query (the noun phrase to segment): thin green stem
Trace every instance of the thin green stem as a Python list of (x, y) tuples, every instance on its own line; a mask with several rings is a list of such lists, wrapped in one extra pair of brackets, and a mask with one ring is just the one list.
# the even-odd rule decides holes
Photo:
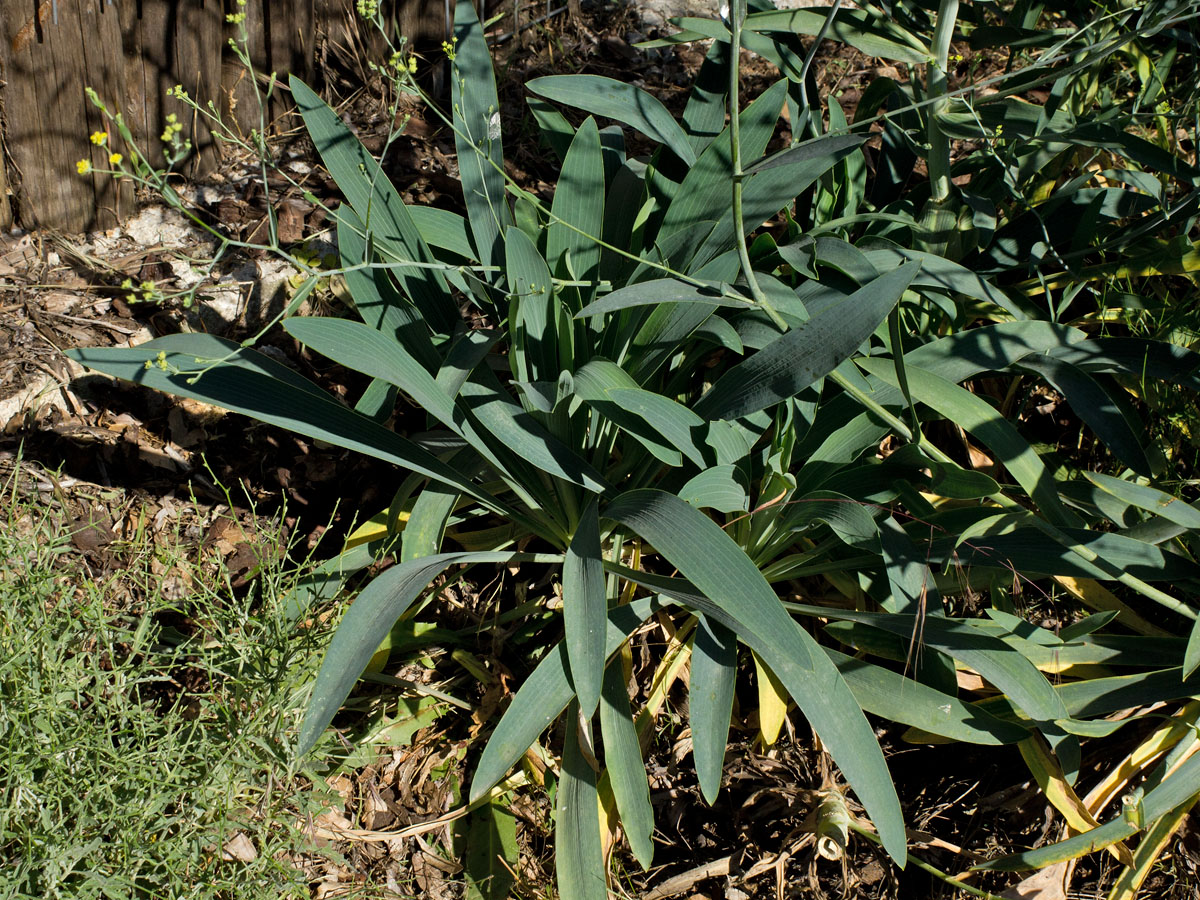
[[(819, 48), (839, 11), (842, 0), (834, 0), (819, 31), (815, 37), (806, 55), (800, 72), (799, 85), (801, 100), (800, 121), (795, 124), (793, 134), (793, 143), (798, 143), (802, 138), (803, 132), (811, 118), (811, 106), (807, 93), (807, 76)], [(819, 136), (819, 132), (814, 128), (814, 137)]]
[(938, 122), (938, 117), (947, 107), (947, 70), (950, 50), (958, 12), (959, 0), (941, 0), (933, 40), (934, 58), (927, 67), (927, 96), (933, 102), (926, 112), (927, 136), (929, 146), (928, 169), (933, 201), (940, 204), (950, 198), (952, 184), (950, 178), (950, 142)]
[(905, 441), (913, 441), (913, 433), (908, 425), (881, 405), (860, 389), (839, 372), (835, 370), (826, 376), (837, 384), (853, 397), (872, 414), (897, 432)]
[(743, 185), (745, 174), (742, 168), (740, 141), (740, 108), (739, 85), (742, 26), (747, 13), (746, 0), (734, 0), (731, 10), (731, 28), (732, 32), (728, 98), (730, 123), (729, 127), (732, 175), (732, 210), (734, 231), (740, 263), (754, 302), (765, 311), (775, 325), (782, 331), (788, 330), (788, 325), (774, 308), (762, 290), (755, 275), (749, 255), (745, 232), (743, 206)]
[[(913, 855), (909, 855), (907, 859), (919, 868), (947, 884), (974, 896), (988, 900), (1003, 900), (1000, 896), (972, 886)], [(877, 844), (881, 843), (877, 834), (852, 821), (849, 824), (850, 829), (861, 836)]]

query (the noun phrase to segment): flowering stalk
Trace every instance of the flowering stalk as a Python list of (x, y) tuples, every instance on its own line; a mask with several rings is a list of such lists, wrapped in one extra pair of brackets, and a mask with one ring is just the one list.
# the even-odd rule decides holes
[(745, 233), (743, 209), (743, 183), (745, 176), (742, 166), (740, 148), (740, 118), (739, 73), (742, 27), (747, 11), (746, 0), (734, 0), (730, 11), (731, 45), (729, 103), (732, 182), (732, 209), (734, 230), (740, 263), (754, 302), (763, 309), (781, 331), (787, 331), (787, 324), (773, 307), (758, 283), (750, 261)]
[(927, 68), (927, 99), (933, 101), (927, 108), (927, 137), (930, 147), (928, 162), (928, 169), (933, 201), (940, 204), (949, 199), (951, 194), (950, 165), (950, 143), (936, 119), (946, 109), (947, 77), (950, 49), (957, 17), (959, 0), (941, 0), (933, 40), (933, 59)]

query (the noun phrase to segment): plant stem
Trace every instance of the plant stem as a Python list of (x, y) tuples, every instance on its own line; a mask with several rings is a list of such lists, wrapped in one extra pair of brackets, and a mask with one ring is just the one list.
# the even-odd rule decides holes
[(933, 40), (934, 58), (927, 67), (927, 99), (933, 101), (926, 112), (927, 138), (930, 148), (927, 162), (933, 201), (940, 203), (946, 201), (951, 196), (950, 165), (950, 143), (937, 121), (937, 116), (945, 110), (947, 103), (947, 70), (950, 49), (956, 22), (959, 0), (941, 0)]
[(788, 331), (788, 325), (774, 308), (759, 285), (750, 261), (745, 233), (743, 209), (743, 182), (745, 174), (742, 168), (740, 145), (740, 116), (739, 75), (742, 26), (747, 12), (746, 0), (733, 0), (731, 8), (731, 57), (729, 71), (730, 81), (728, 93), (732, 176), (732, 208), (734, 229), (740, 263), (754, 302), (765, 311), (775, 325), (782, 331)]
[[(793, 139), (793, 145), (803, 139), (803, 133), (811, 119), (811, 106), (807, 93), (807, 75), (819, 48), (839, 11), (842, 0), (834, 0), (819, 31), (815, 37), (805, 57), (800, 74), (799, 87), (802, 104), (800, 121), (794, 124)], [(819, 129), (813, 128), (814, 137), (819, 136)]]
[[(921, 869), (945, 883), (976, 897), (985, 898), (985, 900), (1002, 900), (999, 896), (964, 883), (961, 879), (943, 871), (913, 855), (909, 855), (908, 860)], [(873, 832), (851, 820), (849, 827), (857, 834), (877, 844), (880, 843), (878, 836)]]

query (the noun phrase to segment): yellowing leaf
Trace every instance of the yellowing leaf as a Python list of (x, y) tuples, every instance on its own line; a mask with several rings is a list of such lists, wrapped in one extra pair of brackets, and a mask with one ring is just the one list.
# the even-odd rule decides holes
[(776, 743), (786, 717), (788, 702), (788, 695), (785, 688), (771, 670), (759, 658), (757, 654), (753, 654), (757, 676), (760, 730), (764, 746), (771, 747)]
[[(1038, 735), (1033, 735), (1017, 744), (1022, 756), (1047, 799), (1063, 816), (1069, 827), (1078, 833), (1088, 832), (1099, 827), (1099, 823), (1068, 783), (1057, 760), (1053, 757), (1043, 740)], [(1125, 865), (1132, 865), (1132, 855), (1122, 842), (1116, 842), (1106, 849)]]

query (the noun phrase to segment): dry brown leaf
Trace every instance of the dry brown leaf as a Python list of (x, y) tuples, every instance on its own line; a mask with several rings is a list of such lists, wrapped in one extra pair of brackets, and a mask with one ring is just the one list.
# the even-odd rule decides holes
[(1070, 878), (1071, 860), (1049, 866), (1036, 872), (999, 895), (1007, 900), (1067, 900), (1068, 896), (1066, 883)]
[(244, 832), (238, 831), (226, 842), (223, 848), (223, 859), (227, 861), (238, 861), (247, 863), (256, 859), (258, 855), (257, 851), (252, 842)]

